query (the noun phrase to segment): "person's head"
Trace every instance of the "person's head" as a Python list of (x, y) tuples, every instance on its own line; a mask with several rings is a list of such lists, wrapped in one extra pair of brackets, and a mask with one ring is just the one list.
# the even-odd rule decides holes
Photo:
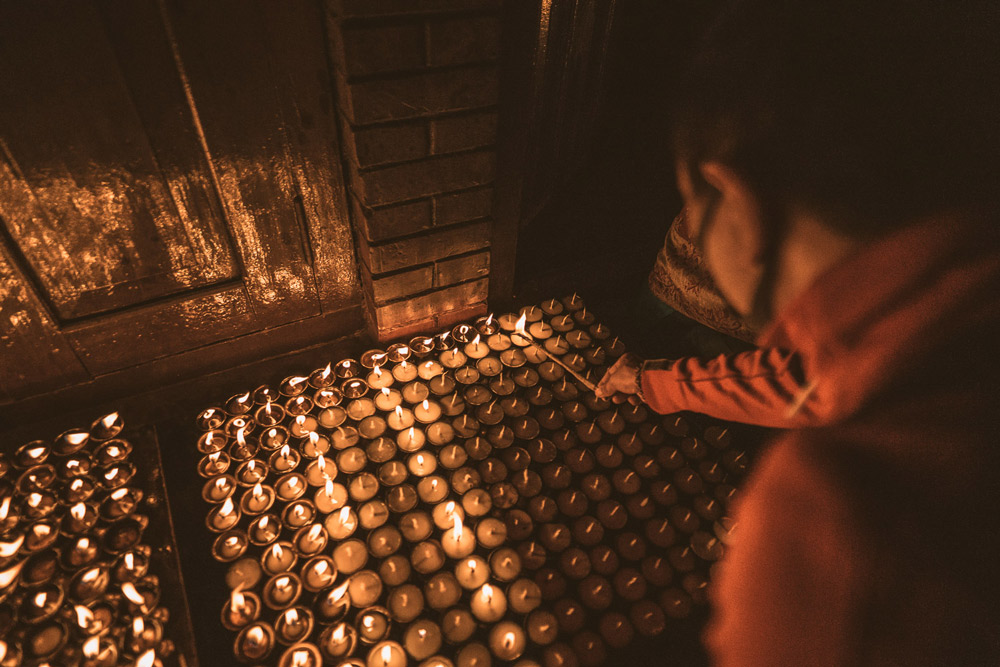
[(742, 314), (769, 318), (777, 252), (792, 221), (809, 219), (830, 236), (861, 243), (930, 216), (997, 209), (1000, 175), (1000, 4), (994, 0), (943, 2), (939, 0), (737, 0), (727, 4), (694, 56), (674, 113), (674, 137), (679, 183), (696, 228), (704, 217), (707, 224), (701, 236), (708, 265), (722, 292)]

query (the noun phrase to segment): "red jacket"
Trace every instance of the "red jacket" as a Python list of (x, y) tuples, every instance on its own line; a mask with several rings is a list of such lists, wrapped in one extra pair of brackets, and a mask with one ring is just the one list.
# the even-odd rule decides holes
[(1000, 246), (997, 231), (943, 219), (910, 227), (874, 243), (825, 274), (760, 337), (760, 350), (706, 362), (690, 359), (645, 367), (640, 381), (650, 407), (664, 413), (691, 409), (725, 419), (776, 427), (797, 427), (775, 441), (751, 478), (737, 511), (738, 538), (722, 563), (714, 585), (715, 614), (707, 635), (709, 647), (719, 665), (856, 665), (860, 664), (939, 665), (1000, 664), (1000, 427), (997, 335), (1000, 331)]

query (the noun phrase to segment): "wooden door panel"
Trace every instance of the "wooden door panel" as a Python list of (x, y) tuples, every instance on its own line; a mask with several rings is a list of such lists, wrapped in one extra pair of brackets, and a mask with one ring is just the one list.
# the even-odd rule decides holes
[[(201, 150), (191, 131), (154, 134), (171, 155), (157, 155), (139, 107), (148, 111), (151, 103), (127, 86), (98, 14), (89, 2), (61, 3), (57, 12), (40, 2), (32, 12), (31, 6), (6, 4), (0, 10), (0, 57), (5, 66), (0, 91), (7, 103), (0, 105), (0, 131), (4, 143), (3, 172), (0, 176), (0, 212), (11, 238), (29, 265), (54, 312), (63, 322), (123, 308), (237, 277), (238, 271), (223, 222), (209, 203), (213, 196), (208, 169), (197, 161)], [(182, 90), (175, 86), (172, 98), (154, 102), (165, 110), (184, 110)], [(179, 153), (189, 155), (185, 165), (171, 159)]]
[[(277, 68), (258, 3), (241, 1), (202, 2), (187, 0), (164, 3), (167, 9), (165, 20), (172, 31), (179, 60), (193, 96), (216, 174), (221, 199), (245, 272), (245, 285), (256, 312), (279, 318), (296, 319), (320, 312), (315, 275), (311, 262), (313, 253), (305, 212), (302, 208), (303, 192), (296, 173), (303, 157), (288, 137), (295, 129), (283, 111), (285, 102), (279, 80), (288, 75)], [(334, 148), (336, 136), (327, 136), (326, 149)], [(298, 1), (284, 4), (285, 9), (300, 7)], [(320, 178), (335, 177), (327, 171)]]
[(62, 334), (56, 330), (53, 321), (20, 274), (4, 244), (0, 243), (0, 402), (14, 400), (30, 393), (39, 393), (86, 380), (88, 375)]
[(95, 376), (102, 375), (186, 351), (210, 342), (238, 337), (262, 328), (243, 285), (236, 285), (206, 290), (195, 296), (189, 295), (153, 305), (137, 307), (108, 318), (99, 318), (68, 327), (65, 334), (88, 372)]
[[(321, 2), (307, 0), (274, 3), (249, 0), (82, 0), (73, 3), (39, 0), (0, 6), (0, 176), (0, 251), (8, 258), (0, 276), (12, 286), (0, 286), (0, 307), (33, 316), (23, 332), (0, 312), (3, 352), (41, 342), (8, 372), (8, 359), (0, 357), (0, 401), (21, 399), (42, 388), (77, 383), (241, 337), (329, 313), (353, 313), (361, 299), (345, 197)], [(27, 373), (49, 343), (57, 354), (37, 362), (48, 385)]]
[(308, 228), (316, 285), (324, 313), (342, 308), (343, 303), (360, 299), (358, 275), (346, 202), (346, 195), (337, 139), (338, 133), (324, 28), (326, 19), (321, 2), (297, 0), (293, 3), (258, 2), (259, 16), (276, 70), (281, 75), (276, 78), (277, 97), (292, 156), (290, 164), (301, 206), (300, 211)]

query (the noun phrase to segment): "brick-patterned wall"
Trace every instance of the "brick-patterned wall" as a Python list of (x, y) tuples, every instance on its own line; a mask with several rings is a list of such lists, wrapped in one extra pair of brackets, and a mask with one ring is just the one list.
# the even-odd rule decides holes
[(382, 340), (443, 326), (485, 311), (490, 260), (491, 215), (496, 158), (500, 0), (328, 0), (329, 30), (348, 175), (348, 190), (369, 319), (374, 333)]

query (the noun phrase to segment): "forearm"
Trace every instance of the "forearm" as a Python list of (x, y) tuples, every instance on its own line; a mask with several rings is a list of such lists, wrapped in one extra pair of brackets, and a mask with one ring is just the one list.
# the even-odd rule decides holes
[(700, 412), (721, 419), (771, 427), (786, 428), (812, 425), (820, 419), (810, 405), (810, 386), (798, 368), (798, 361), (793, 354), (773, 347), (732, 355), (724, 355), (711, 360), (688, 358), (672, 361), (651, 360), (644, 363), (641, 375), (642, 396), (651, 408), (661, 413), (688, 411)]

